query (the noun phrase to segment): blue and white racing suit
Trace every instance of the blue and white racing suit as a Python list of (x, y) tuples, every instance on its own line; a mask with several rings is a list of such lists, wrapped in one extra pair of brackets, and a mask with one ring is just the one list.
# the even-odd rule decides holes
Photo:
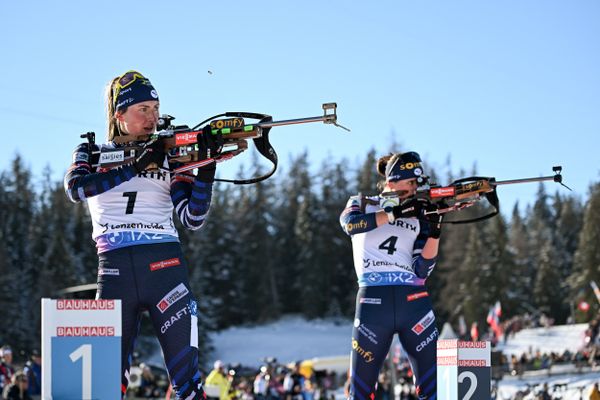
[[(98, 150), (98, 146), (85, 143), (78, 146), (73, 153), (73, 162), (64, 179), (67, 196), (72, 202), (87, 201), (93, 225), (92, 236), (96, 243), (99, 256), (97, 299), (120, 299), (122, 303), (122, 395), (124, 395), (129, 382), (129, 372), (135, 339), (138, 333), (142, 312), (148, 311), (162, 348), (167, 368), (174, 389), (180, 399), (205, 399), (201, 384), (198, 361), (197, 304), (191, 292), (186, 262), (182, 253), (177, 232), (173, 223), (173, 209), (186, 229), (196, 230), (202, 226), (209, 209), (213, 184), (200, 182), (190, 175), (143, 171), (138, 174), (133, 166), (127, 165), (107, 170), (97, 170), (91, 167), (92, 150)], [(112, 143), (100, 146), (115, 148)]]
[(358, 279), (359, 288), (356, 300), (356, 310), (351, 344), (350, 399), (373, 400), (378, 375), (390, 347), (394, 334), (398, 334), (411, 366), (416, 389), (420, 399), (436, 399), (436, 343), (438, 334), (431, 302), (424, 282), (435, 266), (436, 259), (426, 259), (420, 254), (428, 237), (428, 225), (415, 218), (401, 218), (377, 227), (375, 212), (381, 210), (378, 197), (366, 197), (355, 196), (350, 198), (340, 217), (340, 222), (345, 232), (351, 236), (355, 269)]

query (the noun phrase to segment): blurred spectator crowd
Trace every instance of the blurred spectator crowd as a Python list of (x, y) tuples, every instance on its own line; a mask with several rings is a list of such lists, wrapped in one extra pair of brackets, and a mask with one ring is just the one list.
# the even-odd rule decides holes
[[(314, 369), (308, 364), (300, 362), (289, 364), (281, 364), (273, 357), (263, 359), (263, 365), (258, 368), (245, 367), (239, 364), (229, 365), (217, 360), (210, 371), (202, 371), (205, 390), (209, 400), (333, 400), (346, 397), (348, 392), (347, 373)], [(514, 354), (507, 358), (500, 354), (501, 373), (521, 377), (529, 371), (546, 370), (550, 376), (553, 366), (572, 365), (579, 373), (585, 367), (595, 369), (600, 367), (600, 314), (589, 322), (581, 348), (576, 351), (552, 352), (548, 353), (530, 348), (521, 354)], [(15, 400), (41, 399), (41, 356), (38, 350), (33, 350), (27, 354), (20, 354), (24, 363), (16, 367), (13, 363), (13, 353), (10, 346), (6, 345), (0, 347), (0, 391), (2, 399)], [(412, 400), (417, 398), (412, 381), (412, 372), (407, 360), (397, 350), (384, 364), (379, 377), (375, 400)], [(130, 384), (127, 399), (155, 399), (176, 398), (170, 390), (168, 377), (162, 365), (135, 362), (130, 372)], [(502, 323), (504, 343), (522, 329), (551, 326), (554, 322), (542, 314), (535, 317), (526, 314), (510, 318)], [(543, 387), (542, 394), (552, 390)], [(483, 341), (492, 338), (484, 336)]]

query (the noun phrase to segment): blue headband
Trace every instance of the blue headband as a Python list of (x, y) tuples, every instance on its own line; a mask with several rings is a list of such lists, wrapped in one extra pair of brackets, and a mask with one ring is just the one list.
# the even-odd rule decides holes
[(132, 105), (146, 101), (158, 101), (159, 99), (157, 92), (148, 79), (138, 72), (134, 71), (128, 71), (117, 80), (113, 89), (113, 95), (115, 107), (115, 111), (120, 111)]
[(386, 182), (397, 181), (414, 178), (418, 178), (422, 176), (423, 172), (421, 160), (419, 154), (415, 152), (409, 152), (401, 154), (397, 157), (392, 157), (386, 166), (385, 172)]

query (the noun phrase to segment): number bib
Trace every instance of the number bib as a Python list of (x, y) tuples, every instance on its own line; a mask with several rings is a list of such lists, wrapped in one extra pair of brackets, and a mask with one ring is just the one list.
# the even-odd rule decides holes
[(178, 241), (178, 235), (173, 223), (173, 206), (170, 194), (170, 177), (168, 173), (158, 171), (143, 173), (99, 195), (92, 197), (87, 200), (93, 226), (92, 238), (96, 241), (99, 253), (110, 250), (135, 244), (154, 243), (168, 241)]
[[(359, 281), (359, 286), (390, 285), (404, 285), (419, 286), (423, 284), (425, 280), (417, 278), (412, 267), (413, 257), (420, 254), (421, 249), (415, 249), (414, 245), (421, 228), (418, 219), (414, 218), (397, 219), (394, 223), (388, 223), (368, 232), (352, 235), (354, 265)], [(366, 204), (365, 213), (372, 213), (382, 209), (378, 205)]]

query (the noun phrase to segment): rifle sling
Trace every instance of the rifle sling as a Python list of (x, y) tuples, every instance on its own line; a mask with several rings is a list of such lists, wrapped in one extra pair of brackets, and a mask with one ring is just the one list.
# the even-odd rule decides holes
[[(457, 224), (461, 224), (477, 222), (491, 218), (499, 214), (500, 205), (499, 204), (499, 199), (496, 191), (496, 187), (494, 186), (493, 190), (484, 194), (489, 203), (494, 207), (494, 211), (488, 214), (478, 217), (470, 219), (465, 220), (453, 221), (445, 221), (441, 223)], [(494, 178), (489, 178), (490, 181), (494, 181)]]
[[(216, 181), (226, 182), (236, 184), (250, 184), (262, 181), (273, 175), (277, 169), (278, 161), (278, 156), (269, 141), (269, 134), (271, 127), (266, 128), (257, 128), (263, 131), (259, 137), (253, 139), (255, 146), (259, 153), (273, 164), (272, 169), (267, 173), (257, 177), (245, 179), (226, 179), (218, 178), (214, 180)], [(259, 123), (272, 121), (272, 117), (262, 115)], [(239, 116), (243, 114), (248, 117), (247, 113), (227, 113), (230, 116)], [(256, 118), (257, 114), (251, 118)]]

